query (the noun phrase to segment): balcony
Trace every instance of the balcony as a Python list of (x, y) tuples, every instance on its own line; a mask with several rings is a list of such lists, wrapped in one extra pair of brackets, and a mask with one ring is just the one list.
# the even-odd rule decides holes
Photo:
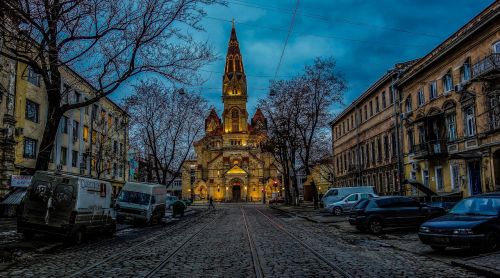
[(414, 158), (419, 159), (425, 159), (433, 157), (442, 155), (446, 155), (448, 153), (447, 146), (447, 140), (431, 140), (433, 141), (429, 141), (422, 144), (414, 145), (413, 148)]
[(472, 72), (472, 77), (473, 79), (482, 78), (486, 78), (490, 76), (490, 75), (494, 73), (498, 73), (500, 69), (500, 53), (493, 53), (477, 63), (473, 65)]

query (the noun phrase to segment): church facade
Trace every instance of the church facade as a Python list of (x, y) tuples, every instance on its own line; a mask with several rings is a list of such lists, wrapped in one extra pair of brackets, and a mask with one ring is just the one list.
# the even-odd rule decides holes
[(222, 88), (223, 111), (220, 117), (213, 108), (205, 121), (205, 136), (194, 144), (197, 159), (185, 161), (183, 169), (182, 178), (182, 198), (206, 199), (210, 196), (216, 201), (260, 201), (265, 198), (269, 199), (281, 189), (278, 173), (272, 154), (262, 151), (260, 144), (266, 138), (267, 122), (262, 112), (258, 109), (249, 121), (249, 117), (246, 105), (248, 96), (247, 91), (247, 84), (242, 57), (235, 29), (233, 24), (227, 52)]

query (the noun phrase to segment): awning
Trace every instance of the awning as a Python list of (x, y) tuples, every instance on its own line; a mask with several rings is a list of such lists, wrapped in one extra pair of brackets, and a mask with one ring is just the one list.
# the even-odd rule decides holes
[(438, 194), (431, 190), (431, 189), (420, 183), (415, 180), (406, 180), (402, 183), (404, 184), (408, 184), (416, 188), (428, 196), (434, 196), (438, 195)]
[(1, 203), (0, 201), (0, 205), (19, 205), (24, 197), (27, 191), (26, 192), (26, 188), (17, 188), (8, 195), (7, 196)]
[(480, 158), (482, 157), (482, 153), (478, 151), (467, 151), (469, 152), (453, 153), (452, 155), (451, 153), (449, 158), (452, 159), (475, 159)]

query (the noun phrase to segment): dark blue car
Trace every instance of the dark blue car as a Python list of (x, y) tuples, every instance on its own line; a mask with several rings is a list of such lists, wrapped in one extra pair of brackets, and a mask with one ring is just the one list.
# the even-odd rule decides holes
[(441, 251), (448, 247), (466, 248), (481, 249), (490, 251), (498, 249), (500, 245), (500, 193), (491, 193), (474, 196), (464, 199), (458, 203), (445, 215), (428, 221), (422, 224), (419, 231), (419, 238), (425, 244), (429, 245), (435, 250)]

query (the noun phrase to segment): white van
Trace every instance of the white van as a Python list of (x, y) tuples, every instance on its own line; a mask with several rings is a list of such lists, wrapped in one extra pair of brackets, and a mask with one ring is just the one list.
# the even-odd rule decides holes
[(373, 186), (360, 186), (356, 187), (350, 187), (330, 188), (321, 199), (322, 206), (326, 208), (329, 205), (340, 200), (350, 194), (355, 193), (368, 193), (375, 194)]
[(115, 212), (112, 206), (112, 188), (109, 182), (78, 176), (41, 171), (37, 171), (31, 181), (21, 205), (21, 212), (18, 218), (18, 232), (22, 232), (26, 239), (32, 238), (35, 233), (43, 233), (61, 235), (80, 243), (85, 233), (104, 233), (112, 236), (116, 230)]
[(158, 184), (134, 182), (127, 182), (124, 186), (117, 198), (117, 202), (115, 207), (117, 212), (117, 220), (120, 222), (125, 222), (134, 223), (141, 222), (149, 225), (151, 224), (160, 223), (165, 214), (165, 205), (167, 194), (166, 186)]

